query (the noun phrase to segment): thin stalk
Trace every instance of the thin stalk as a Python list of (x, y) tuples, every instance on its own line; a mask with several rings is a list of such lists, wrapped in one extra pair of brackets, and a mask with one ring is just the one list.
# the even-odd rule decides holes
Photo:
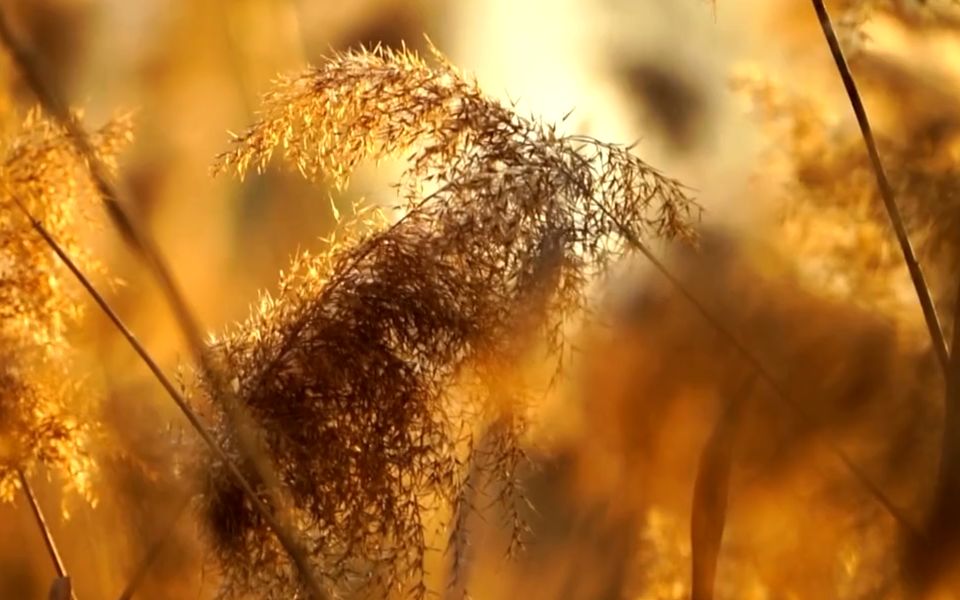
[[(85, 158), (94, 184), (109, 217), (124, 239), (144, 262), (151, 274), (156, 279), (199, 366), (216, 382), (221, 379), (203, 341), (202, 331), (187, 303), (166, 261), (152, 237), (133, 212), (127, 209), (121, 201), (118, 187), (112, 183), (106, 167), (96, 151), (82, 125), (51, 85), (39, 58), (13, 35), (4, 13), (0, 9), (0, 41), (7, 48), (20, 72), (44, 108), (66, 132), (78, 153)], [(217, 399), (224, 400), (229, 397), (228, 388), (223, 385), (224, 396)]]
[(921, 267), (911, 243), (901, 214), (895, 199), (895, 194), (885, 171), (862, 99), (843, 52), (828, 12), (822, 0), (812, 0), (825, 38), (829, 47), (858, 123), (872, 166), (883, 203), (894, 231), (915, 289), (934, 350), (945, 376), (949, 369), (949, 353), (935, 306)]
[[(136, 252), (159, 284), (191, 351), (195, 360), (205, 375), (216, 400), (220, 402), (235, 433), (241, 452), (251, 463), (278, 509), (285, 506), (279, 493), (281, 485), (272, 468), (259, 449), (241, 407), (204, 343), (200, 327), (193, 315), (166, 261), (152, 237), (120, 200), (119, 189), (111, 182), (108, 172), (79, 121), (51, 85), (39, 58), (13, 34), (4, 12), (0, 9), (0, 42), (7, 48), (20, 72), (43, 106), (68, 134), (77, 151), (85, 158), (95, 186), (110, 218), (125, 240)], [(303, 549), (296, 537), (271, 516), (267, 522), (295, 563), (310, 591), (319, 598), (326, 597), (310, 567)], [(242, 486), (254, 505), (262, 503), (248, 484)], [(229, 463), (230, 470), (239, 473), (234, 464)], [(54, 241), (46, 234), (48, 244)]]
[(208, 350), (201, 329), (157, 244), (135, 214), (124, 206), (118, 186), (113, 183), (107, 169), (75, 114), (69, 110), (61, 95), (54, 90), (39, 58), (13, 35), (4, 13), (0, 9), (0, 41), (6, 46), (19, 70), (44, 108), (67, 133), (76, 150), (85, 158), (94, 184), (109, 217), (124, 239), (138, 255), (159, 284), (196, 362), (207, 377), (214, 392), (215, 399), (220, 401), (233, 425), (238, 428), (238, 439), (242, 450), (253, 463), (263, 481), (272, 489), (278, 483), (271, 470), (265, 468), (250, 437), (240, 425), (245, 421), (238, 403)]
[[(48, 524), (31, 485), (24, 472), (18, 469), (17, 471), (22, 490), (30, 508), (33, 516), (40, 531), (47, 551), (55, 570), (56, 574), (59, 579), (68, 579), (67, 572), (53, 535), (49, 528)], [(75, 600), (71, 585), (70, 597)]]
[(923, 597), (938, 580), (956, 557), (960, 540), (960, 520), (956, 512), (960, 496), (960, 350), (960, 317), (960, 289), (958, 289), (955, 304), (950, 363), (946, 384), (946, 397), (938, 471), (932, 499), (924, 524), (927, 537), (920, 542), (907, 546), (904, 556), (904, 570), (907, 584), (915, 597)]
[(701, 452), (694, 486), (690, 528), (691, 544), (691, 600), (714, 600), (717, 565), (722, 544), (727, 512), (730, 478), (737, 435), (743, 406), (749, 398), (755, 382), (755, 374), (751, 374), (745, 383), (724, 399), (724, 405), (710, 435)]
[(138, 355), (212, 452), (227, 468), (253, 505), (273, 531), (296, 564), (310, 589), (317, 599), (326, 599), (326, 595), (313, 575), (305, 551), (287, 529), (264, 503), (234, 462), (223, 451), (184, 397), (105, 299), (46, 229), (29, 211), (18, 197), (11, 198), (29, 221), (32, 227), (44, 240), (81, 284), (99, 307)]
[(956, 300), (952, 346), (948, 349), (929, 290), (911, 245), (890, 184), (882, 164), (869, 121), (856, 84), (843, 53), (827, 10), (822, 0), (812, 0), (825, 38), (830, 49), (858, 122), (876, 177), (881, 196), (894, 229), (919, 299), (929, 333), (945, 379), (944, 421), (939, 460), (939, 469), (930, 511), (924, 523), (923, 537), (909, 544), (906, 558), (909, 583), (923, 590), (939, 576), (946, 563), (947, 550), (954, 551), (960, 532), (955, 506), (960, 499), (960, 288)]
[(956, 531), (957, 517), (954, 512), (956, 500), (960, 499), (960, 350), (960, 298), (960, 286), (958, 286), (955, 303), (952, 340), (951, 346), (954, 350), (951, 356), (947, 377), (944, 434), (942, 442), (940, 468), (936, 498), (940, 501), (939, 512), (943, 513), (941, 518), (953, 521), (952, 530)]
[(48, 554), (55, 569), (57, 576), (62, 578), (67, 576), (66, 570), (53, 536), (46, 521), (45, 517), (30, 483), (26, 476), (22, 470), (18, 470), (18, 474), (24, 495), (27, 500), (34, 518), (42, 535)]
[(173, 517), (167, 527), (161, 530), (161, 535), (153, 541), (146, 553), (135, 569), (130, 579), (117, 600), (130, 600), (144, 580), (150, 569), (161, 554), (177, 525), (185, 513), (193, 497), (188, 494), (176, 510)]

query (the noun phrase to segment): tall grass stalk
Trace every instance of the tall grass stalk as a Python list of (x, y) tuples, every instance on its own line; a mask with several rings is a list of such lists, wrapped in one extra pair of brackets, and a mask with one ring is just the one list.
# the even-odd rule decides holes
[(755, 383), (755, 375), (751, 375), (748, 379), (724, 399), (724, 404), (711, 433), (701, 452), (694, 486), (690, 528), (691, 542), (691, 600), (713, 600), (717, 567), (726, 520), (730, 479), (740, 417), (744, 406), (750, 397)]
[(68, 597), (76, 600), (66, 569), (54, 537), (48, 525), (44, 514), (32, 487), (25, 473), (22, 470), (18, 472), (21, 488), (42, 537), (46, 549), (57, 576), (58, 580), (53, 583), (55, 587), (59, 585), (61, 589), (66, 586)]
[(890, 183), (883, 165), (864, 105), (823, 0), (811, 0), (857, 121), (876, 176), (879, 191), (902, 252), (921, 306), (934, 351), (944, 374), (945, 384), (944, 409), (944, 425), (939, 456), (939, 469), (934, 489), (933, 500), (919, 535), (910, 536), (907, 543), (906, 563), (908, 583), (918, 590), (925, 590), (935, 583), (950, 560), (957, 555), (960, 538), (960, 521), (955, 512), (960, 497), (960, 325), (960, 287), (954, 312), (952, 345), (948, 349), (929, 289), (910, 241)]
[(949, 352), (929, 287), (912, 245), (891, 184), (883, 165), (869, 119), (857, 86), (844, 54), (829, 14), (822, 0), (812, 0), (820, 25), (855, 115), (873, 168), (881, 198), (895, 234), (919, 301), (934, 351), (945, 376), (949, 369)]

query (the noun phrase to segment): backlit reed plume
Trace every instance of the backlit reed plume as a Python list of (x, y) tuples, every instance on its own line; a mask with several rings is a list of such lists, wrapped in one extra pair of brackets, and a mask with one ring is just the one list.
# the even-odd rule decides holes
[[(18, 470), (28, 472), (39, 462), (62, 473), (67, 484), (90, 497), (89, 475), (92, 464), (85, 447), (91, 424), (80, 408), (80, 387), (66, 375), (71, 352), (66, 334), (81, 312), (71, 276), (37, 234), (13, 199), (18, 199), (58, 239), (87, 271), (98, 271), (96, 262), (80, 241), (81, 231), (89, 219), (88, 208), (96, 206), (97, 194), (89, 177), (86, 164), (61, 130), (37, 111), (32, 111), (18, 128), (7, 127), (0, 174), (0, 500), (11, 500), (18, 485)], [(95, 134), (94, 143), (104, 161), (110, 166), (131, 136), (129, 118), (114, 119)]]
[[(495, 436), (471, 460), (501, 481), (501, 490), (512, 491), (524, 421), (523, 405), (508, 410), (466, 382), (484, 381), (512, 361), (519, 332), (556, 348), (564, 321), (584, 306), (586, 284), (627, 251), (624, 231), (637, 239), (691, 237), (690, 223), (699, 210), (680, 184), (660, 174), (623, 147), (580, 136), (560, 136), (552, 125), (521, 116), (490, 98), (434, 51), (430, 64), (408, 51), (373, 50), (336, 54), (319, 67), (279, 81), (265, 99), (258, 121), (217, 162), (217, 170), (262, 170), (276, 151), (308, 178), (342, 187), (360, 163), (398, 156), (407, 159), (398, 185), (405, 212), (393, 225), (373, 210), (362, 213), (325, 252), (297, 256), (274, 295), (265, 294), (251, 316), (212, 343), (234, 376), (233, 385), (262, 434), (263, 443), (291, 497), (294, 512), (309, 541), (318, 569), (336, 589), (401, 590), (417, 597), (424, 595), (425, 517), (440, 504), (463, 505), (463, 448), (478, 427), (494, 425)], [(292, 571), (282, 563), (279, 548), (224, 469), (213, 460), (208, 469), (205, 514), (226, 579), (226, 589), (289, 597)], [(225, 424), (218, 431), (225, 448), (237, 448)]]

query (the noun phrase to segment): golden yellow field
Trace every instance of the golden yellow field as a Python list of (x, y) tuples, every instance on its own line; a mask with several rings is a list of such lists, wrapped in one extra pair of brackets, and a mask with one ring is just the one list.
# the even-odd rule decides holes
[(953, 0), (1, 0), (0, 25), (0, 599), (207, 598), (629, 600), (960, 599), (960, 352), (960, 78), (960, 6)]

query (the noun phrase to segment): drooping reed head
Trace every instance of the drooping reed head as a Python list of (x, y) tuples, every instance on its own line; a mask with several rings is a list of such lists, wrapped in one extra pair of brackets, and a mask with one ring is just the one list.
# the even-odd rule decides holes
[[(341, 53), (297, 77), (281, 79), (266, 98), (260, 119), (218, 160), (217, 169), (263, 169), (276, 149), (308, 178), (344, 185), (358, 163), (401, 155), (407, 159), (399, 184), (405, 214), (391, 225), (376, 212), (366, 212), (345, 227), (345, 236), (320, 254), (297, 256), (275, 296), (264, 295), (248, 320), (215, 340), (214, 347), (232, 372), (234, 387), (253, 420), (260, 426), (265, 448), (292, 497), (293, 508), (321, 573), (338, 589), (403, 587), (415, 595), (424, 594), (425, 516), (440, 503), (457, 504), (464, 492), (463, 450), (474, 432), (496, 422), (497, 442), (470, 458), (512, 490), (524, 410), (504, 411), (464, 383), (490, 374), (489, 364), (506, 365), (517, 355), (513, 344), (520, 331), (556, 345), (564, 320), (583, 306), (586, 284), (627, 251), (627, 239), (689, 237), (697, 207), (680, 184), (660, 174), (622, 147), (585, 137), (559, 135), (552, 126), (519, 115), (486, 96), (435, 52), (432, 65), (404, 50)], [(276, 560), (276, 544), (222, 466), (212, 461), (207, 472), (206, 516), (230, 589), (289, 592), (290, 570)], [(228, 426), (217, 431), (227, 449), (236, 447)]]
[[(6, 129), (0, 166), (0, 500), (10, 500), (17, 486), (17, 470), (29, 471), (38, 461), (63, 472), (68, 483), (89, 495), (88, 472), (92, 465), (83, 445), (90, 424), (73, 412), (70, 402), (79, 389), (65, 376), (71, 351), (66, 334), (81, 312), (71, 275), (32, 227), (13, 199), (20, 200), (85, 271), (98, 271), (97, 263), (80, 242), (80, 232), (98, 198), (85, 161), (74, 149), (68, 136), (38, 111), (32, 111), (20, 126)], [(95, 133), (94, 144), (106, 164), (114, 166), (118, 153), (130, 137), (130, 119), (117, 118)]]

